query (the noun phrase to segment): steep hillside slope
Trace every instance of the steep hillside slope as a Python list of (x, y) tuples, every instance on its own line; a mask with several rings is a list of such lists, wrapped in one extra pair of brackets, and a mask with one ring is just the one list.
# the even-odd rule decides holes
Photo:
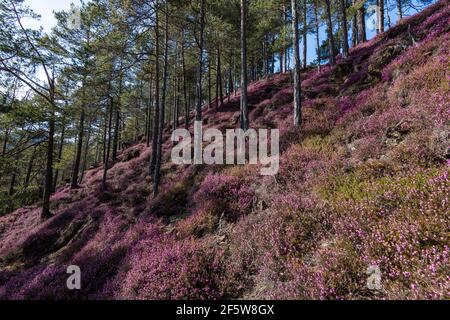
[[(253, 83), (249, 88), (250, 119), (253, 128), (280, 128), (281, 148), (280, 173), (274, 177), (261, 177), (257, 166), (176, 166), (169, 161), (171, 144), (168, 138), (164, 148), (163, 184), (161, 196), (152, 200), (148, 167), (150, 152), (143, 144), (124, 152), (120, 161), (108, 172), (108, 192), (100, 191), (102, 168), (87, 171), (84, 185), (79, 190), (61, 189), (52, 197), (53, 219), (40, 222), (38, 206), (22, 208), (0, 219), (0, 298), (41, 299), (84, 299), (88, 298), (163, 299), (276, 298), (295, 299), (450, 298), (449, 238), (449, 148), (450, 102), (449, 87), (450, 9), (447, 1), (441, 1), (370, 41), (352, 49), (347, 59), (338, 59), (337, 66), (303, 71), (302, 76), (304, 123), (299, 131), (292, 126), (292, 90), (290, 74), (281, 74)], [(239, 96), (233, 96), (219, 109), (205, 108), (205, 128), (236, 128), (239, 116)], [(82, 290), (66, 290), (67, 265), (79, 265), (82, 272)], [(382, 277), (382, 290), (369, 290), (366, 285), (369, 266), (379, 266)]]

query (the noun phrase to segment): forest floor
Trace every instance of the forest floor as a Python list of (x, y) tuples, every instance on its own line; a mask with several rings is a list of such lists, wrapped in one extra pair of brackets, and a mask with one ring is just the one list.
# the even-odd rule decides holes
[[(449, 259), (450, 227), (449, 143), (450, 109), (449, 87), (450, 11), (447, 1), (440, 1), (371, 40), (352, 49), (348, 58), (338, 58), (336, 66), (302, 70), (303, 123), (300, 129), (293, 126), (293, 92), (290, 73), (274, 75), (249, 85), (250, 121), (252, 128), (280, 128), (280, 171), (275, 177), (262, 177), (256, 165), (234, 166), (178, 166), (170, 162), (171, 141), (168, 127), (165, 133), (161, 193), (153, 199), (148, 167), (151, 150), (142, 143), (125, 150), (108, 174), (108, 192), (101, 191), (102, 167), (86, 171), (84, 183), (79, 189), (61, 188), (52, 196), (52, 218), (41, 222), (39, 205), (22, 208), (0, 218), (0, 299), (196, 299), (246, 298), (303, 299), (450, 298), (450, 263)], [(204, 128), (236, 128), (239, 118), (239, 93), (217, 108), (206, 106), (204, 110)], [(71, 291), (66, 288), (67, 269), (68, 265), (79, 265), (82, 273), (82, 289)], [(381, 271), (381, 287), (374, 290), (367, 287), (368, 269), (372, 266)]]

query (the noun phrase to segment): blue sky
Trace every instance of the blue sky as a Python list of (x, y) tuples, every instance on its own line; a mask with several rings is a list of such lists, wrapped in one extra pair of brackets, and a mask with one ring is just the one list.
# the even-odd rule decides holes
[[(82, 0), (25, 0), (25, 3), (31, 7), (35, 12), (41, 15), (41, 19), (38, 21), (25, 21), (26, 25), (35, 28), (42, 26), (46, 32), (49, 32), (56, 23), (53, 13), (54, 11), (69, 10), (71, 3), (79, 5)], [(307, 62), (309, 63), (316, 59), (315, 40), (314, 35), (308, 35), (307, 39), (308, 43), (308, 53)], [(376, 33), (370, 28), (369, 19), (367, 19), (368, 29), (367, 27), (368, 39), (372, 38)], [(391, 19), (393, 23), (397, 21), (397, 15), (394, 7), (390, 13)], [(320, 36), (321, 40), (326, 39), (325, 26), (320, 27)]]
[(25, 3), (31, 7), (36, 13), (41, 15), (41, 19), (38, 21), (27, 21), (28, 26), (37, 27), (42, 26), (46, 32), (50, 31), (53, 26), (55, 26), (56, 22), (53, 13), (53, 11), (69, 10), (71, 2), (79, 6), (81, 0), (25, 0)]

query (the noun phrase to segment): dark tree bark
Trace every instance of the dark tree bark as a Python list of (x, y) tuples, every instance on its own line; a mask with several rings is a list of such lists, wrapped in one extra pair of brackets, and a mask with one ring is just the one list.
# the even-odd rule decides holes
[[(221, 51), (219, 45), (217, 48), (217, 83), (216, 83), (218, 90), (218, 97), (220, 100), (220, 102), (221, 106), (224, 102), (223, 91), (223, 85), (221, 61)], [(217, 108), (217, 104), (216, 102), (216, 106)]]
[(119, 90), (118, 94), (117, 99), (115, 114), (115, 120), (114, 133), (112, 151), (112, 162), (116, 162), (117, 158), (118, 151), (120, 147), (120, 143), (121, 121), (121, 105), (122, 83), (122, 77), (119, 77)]
[(3, 158), (6, 155), (7, 147), (9, 136), (9, 129), (7, 128), (5, 128), (5, 134), (3, 142), (2, 153)]
[(247, 91), (248, 80), (247, 79), (247, 46), (246, 31), (247, 9), (247, 0), (241, 0), (241, 100), (240, 105), (241, 113), (241, 117), (240, 121), (241, 127), (246, 132), (249, 128), (248, 110)]
[[(182, 59), (183, 79), (183, 95), (185, 123), (185, 128), (188, 129), (189, 127), (189, 105), (187, 89), (187, 80), (186, 69), (185, 56), (184, 41), (182, 44)], [(156, 122), (156, 117), (155, 120)]]
[(53, 156), (54, 144), (55, 122), (55, 114), (53, 109), (55, 105), (53, 80), (52, 82), (51, 99), (53, 101), (52, 108), (49, 120), (48, 136), (47, 159), (46, 163), (45, 176), (42, 211), (41, 216), (42, 219), (47, 219), (51, 217), (50, 206), (50, 198), (52, 193), (53, 181)]
[(300, 62), (299, 41), (298, 18), (297, 0), (293, 0), (291, 5), (292, 9), (292, 25), (294, 37), (294, 98), (294, 126), (300, 126), (302, 120), (301, 109), (301, 93), (300, 70)]
[(163, 83), (162, 95), (160, 107), (159, 122), (159, 126), (157, 146), (157, 158), (155, 168), (153, 183), (153, 193), (156, 198), (159, 192), (160, 172), (162, 157), (162, 149), (163, 137), (165, 106), (167, 90), (168, 66), (168, 59), (169, 49), (168, 45), (169, 37), (168, 5), (166, 1), (165, 10), (165, 22), (164, 57)]
[(402, 1), (400, 0), (396, 0), (397, 5), (397, 9), (399, 20), (403, 19), (403, 14)]
[(147, 116), (146, 136), (146, 144), (148, 148), (150, 145), (151, 132), (152, 124), (152, 106), (153, 90), (152, 85), (153, 81), (152, 78), (152, 74), (150, 74), (149, 81), (149, 95), (148, 99)]
[[(64, 144), (65, 134), (65, 117), (63, 116), (61, 124), (61, 133), (59, 145), (58, 149), (57, 162), (58, 163), (61, 161), (62, 157), (63, 148)], [(57, 186), (59, 173), (59, 169), (56, 169), (55, 171), (53, 184), (52, 191), (53, 192), (55, 191)], [(67, 106), (67, 101), (66, 103), (66, 108)]]
[(24, 188), (25, 190), (28, 189), (31, 178), (32, 169), (33, 169), (34, 160), (36, 153), (37, 148), (36, 145), (33, 149), (33, 150), (28, 163), (26, 177), (24, 183)]
[(212, 102), (212, 87), (211, 70), (211, 59), (209, 54), (208, 59), (208, 108), (211, 108)]
[(84, 143), (83, 162), (81, 174), (79, 181), (79, 184), (82, 184), (84, 177), (84, 175), (87, 169), (88, 165), (88, 156), (90, 141), (92, 130), (92, 120), (91, 120), (88, 127), (88, 130), (85, 145)]
[(109, 158), (111, 146), (112, 130), (112, 122), (114, 110), (114, 102), (113, 97), (110, 97), (109, 114), (108, 124), (107, 126), (108, 128), (107, 141), (105, 146), (104, 163), (102, 182), (102, 190), (105, 191), (107, 190), (107, 174), (109, 167)]
[[(10, 184), (8, 194), (9, 197), (13, 196), (15, 192), (15, 187), (17, 176), (17, 172), (18, 168), (15, 166), (13, 166), (13, 167)], [(18, 160), (16, 156), (16, 161)]]
[(347, 14), (346, 12), (347, 8), (347, 4), (346, 0), (338, 0), (340, 1), (340, 5), (342, 30), (342, 39), (343, 57), (345, 58), (347, 57), (349, 52), (348, 37), (348, 31), (347, 24), (348, 26), (347, 18)]
[(318, 68), (320, 72), (321, 66), (321, 60), (320, 47), (319, 30), (319, 26), (318, 7), (318, 0), (315, 0), (314, 3), (314, 7), (315, 27), (315, 34), (316, 46), (317, 54)]
[(84, 135), (84, 130), (85, 112), (85, 108), (86, 107), (82, 106), (79, 124), (78, 133), (78, 138), (77, 147), (73, 169), (71, 185), (71, 189), (77, 188), (78, 186), (78, 177), (80, 166), (81, 160), (82, 150)]
[(366, 42), (366, 37), (365, 18), (365, 9), (363, 5), (360, 9), (359, 8), (357, 13), (358, 29), (358, 33), (359, 31), (358, 38), (358, 44)]
[(390, 1), (386, 0), (384, 7), (385, 7), (385, 12), (386, 10), (385, 15), (386, 15), (388, 28), (391, 28), (391, 20), (389, 12), (389, 2)]
[(303, 58), (302, 62), (303, 64), (303, 68), (306, 68), (307, 64), (307, 1), (305, 0), (303, 2), (303, 9), (302, 13), (303, 13), (302, 17), (303, 23), (302, 37), (303, 47)]
[(377, 34), (384, 32), (384, 23), (385, 19), (384, 14), (384, 0), (377, 0), (378, 9), (377, 12), (377, 31), (376, 29)]
[(156, 73), (155, 86), (155, 103), (154, 124), (153, 131), (152, 148), (150, 168), (150, 175), (154, 175), (157, 159), (157, 155), (158, 139), (159, 129), (160, 107), (160, 88), (159, 84), (160, 74), (160, 62), (159, 58), (160, 54), (159, 33), (159, 4), (156, 0), (156, 7), (155, 30), (155, 53), (156, 57), (155, 68)]
[(326, 8), (327, 29), (328, 40), (329, 50), (329, 60), (331, 65), (335, 65), (336, 50), (333, 32), (333, 28), (331, 14), (331, 7), (330, 0), (325, 0)]
[[(357, 12), (355, 12), (352, 18), (352, 45), (353, 47), (359, 44), (359, 37), (358, 20), (358, 16)], [(352, 5), (355, 6), (356, 2), (356, 0), (352, 0)]]
[(203, 54), (204, 38), (205, 16), (205, 0), (200, 0), (200, 25), (199, 48), (199, 57), (197, 75), (197, 86), (196, 90), (197, 95), (196, 110), (196, 121), (202, 121), (202, 103), (203, 99), (202, 94), (202, 89), (203, 67)]

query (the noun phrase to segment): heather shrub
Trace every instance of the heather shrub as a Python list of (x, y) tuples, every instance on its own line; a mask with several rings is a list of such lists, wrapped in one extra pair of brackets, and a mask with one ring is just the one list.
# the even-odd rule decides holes
[(154, 200), (151, 207), (151, 212), (156, 215), (160, 217), (169, 217), (175, 215), (184, 213), (185, 207), (190, 186), (188, 179), (184, 179), (175, 183), (171, 187), (171, 188), (160, 194), (157, 199)]
[[(448, 226), (448, 221), (443, 214), (448, 201), (448, 172), (418, 169), (416, 172), (400, 173), (393, 178), (387, 176), (382, 178), (363, 181), (355, 177), (347, 178), (341, 186), (334, 190), (335, 196), (331, 198), (337, 217), (334, 227), (336, 234), (346, 237), (356, 251), (359, 261), (365, 265), (379, 265), (384, 276), (385, 286), (382, 295), (399, 298), (411, 296), (413, 287), (427, 295), (421, 297), (443, 297), (448, 281), (442, 277), (448, 257), (447, 239), (443, 236)], [(435, 283), (422, 283), (418, 280), (423, 273), (429, 272), (431, 267), (435, 275), (427, 274)], [(354, 255), (353, 251), (347, 253)]]
[(246, 175), (243, 171), (239, 172), (239, 169), (233, 171), (226, 171), (226, 173), (211, 173), (206, 176), (199, 189), (194, 196), (194, 201), (197, 206), (197, 211), (208, 211), (217, 216), (222, 217), (229, 221), (235, 221), (241, 216), (251, 212), (254, 199), (254, 191), (250, 183), (250, 177)]
[(130, 267), (125, 277), (123, 286), (117, 297), (127, 299), (217, 299), (222, 296), (219, 286), (221, 274), (220, 256), (188, 239), (176, 242), (166, 235), (160, 235), (155, 232), (151, 237), (138, 243), (131, 256)]

